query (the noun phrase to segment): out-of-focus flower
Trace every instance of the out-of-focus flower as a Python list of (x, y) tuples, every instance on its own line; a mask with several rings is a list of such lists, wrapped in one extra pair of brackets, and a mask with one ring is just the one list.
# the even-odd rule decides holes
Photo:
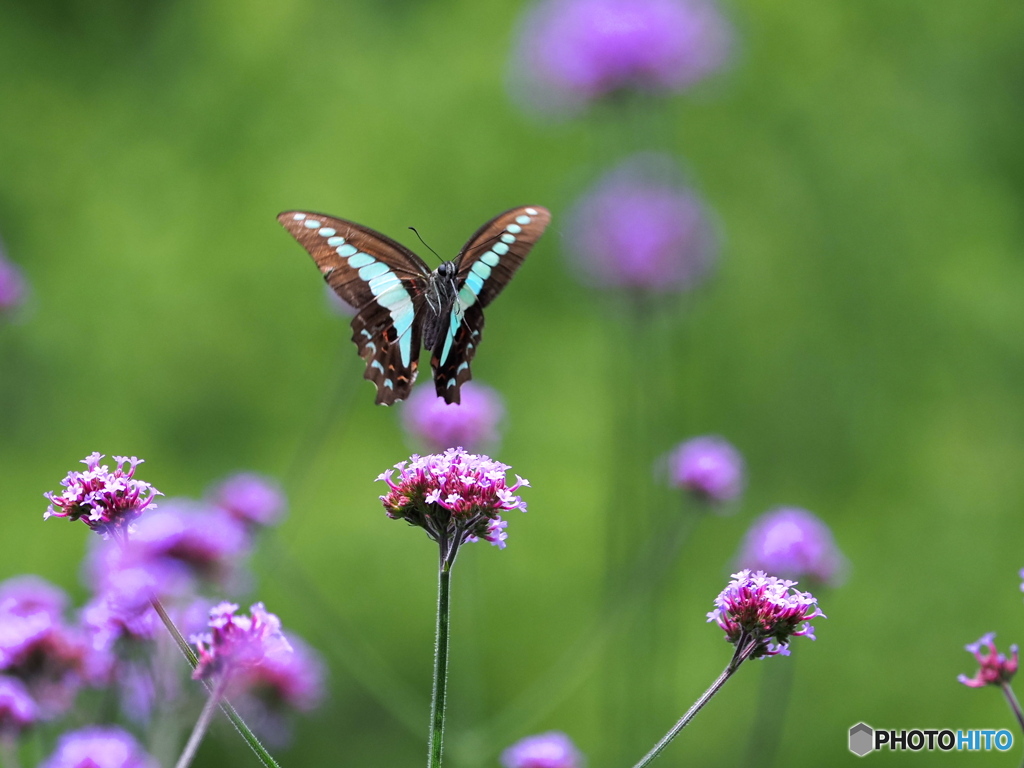
[(40, 768), (159, 768), (158, 764), (138, 743), (128, 732), (116, 727), (89, 727), (63, 734), (59, 739), (54, 753), (41, 764)]
[(744, 464), (742, 456), (729, 442), (718, 436), (703, 436), (690, 439), (680, 444), (668, 457), (671, 484), (687, 491), (700, 500), (719, 503), (735, 500), (744, 489)]
[(81, 632), (65, 624), (60, 610), (64, 601), (59, 590), (41, 579), (20, 577), (0, 585), (0, 595), (4, 595), (0, 607), (0, 674), (17, 678), (24, 684), (39, 707), (40, 718), (49, 719), (62, 713), (70, 707), (90, 668), (91, 650)]
[[(319, 705), (324, 695), (325, 666), (317, 653), (300, 639), (290, 634), (288, 640), (291, 650), (282, 646), (271, 647), (260, 662), (233, 675), (228, 693), (249, 724), (260, 733), (262, 738), (275, 747), (285, 746), (290, 738), (288, 715), (295, 711), (309, 711)], [(242, 692), (240, 696), (236, 695), (236, 688)]]
[(67, 595), (64, 591), (42, 578), (31, 574), (11, 577), (0, 584), (0, 613), (5, 613), (22, 616), (42, 612), (52, 617), (59, 618), (63, 613), (68, 603)]
[(1018, 648), (1016, 644), (1010, 646), (1010, 658), (996, 651), (995, 642), (995, 633), (987, 633), (974, 643), (966, 645), (965, 650), (974, 655), (980, 667), (972, 679), (962, 674), (957, 677), (959, 682), (970, 687), (980, 688), (989, 685), (1001, 686), (1011, 681), (1018, 668)]
[(342, 317), (351, 318), (356, 314), (357, 310), (337, 294), (329, 285), (325, 285), (325, 295), (328, 306), (332, 312)]
[(127, 534), (131, 529), (133, 523), (146, 508), (155, 509), (156, 505), (152, 503), (154, 497), (162, 494), (150, 484), (134, 478), (136, 468), (143, 460), (133, 457), (114, 456), (115, 467), (114, 471), (99, 463), (104, 456), (96, 452), (81, 461), (88, 467), (85, 472), (71, 471), (61, 483), (65, 489), (59, 496), (50, 491), (43, 495), (51, 502), (43, 517), (65, 517), (73, 521), (80, 519), (92, 529), (102, 534), (114, 533)]
[(461, 403), (447, 403), (436, 395), (431, 387), (416, 388), (403, 407), (402, 416), (403, 424), (407, 432), (414, 440), (423, 444), (431, 451), (436, 452), (459, 446), (474, 450), (495, 446), (499, 439), (498, 426), (505, 414), (501, 397), (495, 389), (473, 382), (468, 382), (462, 386)]
[(791, 590), (795, 582), (766, 575), (763, 571), (742, 570), (732, 576), (732, 580), (715, 600), (715, 609), (707, 614), (709, 622), (715, 621), (726, 634), (726, 639), (736, 646), (737, 657), (742, 654), (744, 658), (755, 658), (789, 653), (788, 645), (791, 637), (802, 636), (814, 639), (813, 628), (808, 622), (813, 618), (825, 616), (817, 606), (817, 600), (809, 593)]
[(519, 30), (510, 68), (510, 90), (527, 108), (554, 114), (573, 113), (596, 99), (627, 90), (662, 93), (682, 91), (719, 69), (727, 60), (733, 37), (730, 26), (712, 0), (544, 0), (530, 9)]
[[(447, 555), (453, 546), (456, 550), (462, 542), (483, 539), (501, 548), (505, 547), (505, 523), (499, 514), (517, 509), (526, 512), (526, 503), (514, 492), (521, 487), (528, 487), (530, 483), (517, 475), (515, 484), (507, 487), (505, 474), (511, 468), (484, 455), (469, 454), (460, 448), (452, 448), (443, 453), (424, 456), (414, 455), (407, 461), (400, 462), (376, 478), (389, 484), (389, 492), (380, 497), (388, 516), (424, 528), (430, 537), (441, 544)], [(397, 481), (392, 476), (396, 468), (399, 473)]]
[(239, 672), (261, 663), (268, 654), (291, 652), (291, 647), (281, 632), (281, 623), (277, 616), (266, 611), (262, 603), (253, 604), (250, 608), (251, 616), (235, 615), (239, 605), (223, 602), (209, 611), (209, 631), (192, 637), (198, 653), (199, 661), (192, 678), (209, 680), (216, 679), (222, 682)]
[(242, 567), (242, 558), (248, 553), (251, 543), (243, 524), (220, 508), (184, 499), (168, 499), (158, 511), (141, 519), (126, 546), (114, 546), (114, 542), (96, 540), (87, 560), (87, 580), (96, 593), (104, 596), (113, 611), (130, 624), (137, 613), (146, 611), (152, 599), (179, 598), (193, 594), (200, 583), (214, 584), (220, 590), (236, 591), (245, 585), (246, 575)]
[(20, 733), (33, 725), (37, 720), (39, 715), (37, 706), (25, 686), (19, 679), (5, 675), (0, 675), (0, 740), (16, 738)]
[(555, 731), (523, 738), (508, 748), (501, 755), (501, 764), (507, 768), (582, 768), (584, 762), (583, 757), (566, 734)]
[(212, 502), (229, 513), (235, 518), (249, 525), (266, 526), (279, 522), (286, 509), (286, 502), (284, 494), (279, 484), (270, 478), (255, 473), (243, 472), (232, 475), (217, 485), (211, 493)]
[(7, 259), (0, 247), (0, 315), (9, 313), (21, 306), (27, 294), (27, 284), (21, 270), (13, 263)]
[(808, 579), (823, 585), (834, 586), (841, 582), (847, 569), (846, 559), (836, 545), (829, 527), (811, 512), (800, 508), (780, 507), (766, 513), (754, 521), (746, 535), (737, 560), (737, 566), (753, 570), (761, 570), (796, 579)]
[(594, 188), (578, 201), (569, 215), (565, 243), (572, 260), (573, 272), (584, 282), (599, 288), (618, 289), (645, 294), (662, 294), (687, 290), (697, 284), (709, 271), (717, 254), (717, 238), (706, 208), (694, 191), (681, 182), (674, 163), (669, 156), (646, 154), (628, 159), (601, 179)]

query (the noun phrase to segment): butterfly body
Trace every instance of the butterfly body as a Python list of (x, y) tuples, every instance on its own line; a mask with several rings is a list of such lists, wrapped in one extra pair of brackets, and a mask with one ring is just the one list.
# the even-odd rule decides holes
[(551, 220), (545, 208), (525, 206), (508, 210), (487, 222), (469, 240), (454, 260), (442, 262), (433, 272), (415, 253), (376, 231), (347, 220), (307, 211), (286, 211), (277, 219), (312, 256), (328, 285), (357, 312), (352, 322), (353, 340), (367, 365), (364, 376), (377, 386), (377, 403), (387, 405), (407, 397), (416, 378), (420, 344), (430, 351), (437, 395), (449, 403), (459, 402), (460, 385), (471, 378), (469, 365), (479, 344), (483, 327), (483, 310), (505, 286)]

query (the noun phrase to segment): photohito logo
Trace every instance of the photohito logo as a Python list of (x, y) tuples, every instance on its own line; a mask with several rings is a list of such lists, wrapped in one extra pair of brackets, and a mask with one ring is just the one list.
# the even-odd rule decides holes
[(908, 750), (913, 751), (989, 751), (993, 750), (1006, 751), (1013, 746), (1013, 735), (1009, 730), (981, 729), (966, 730), (932, 729), (891, 730), (875, 729), (861, 721), (849, 729), (849, 750), (855, 754), (862, 757), (875, 750), (888, 749), (892, 751)]

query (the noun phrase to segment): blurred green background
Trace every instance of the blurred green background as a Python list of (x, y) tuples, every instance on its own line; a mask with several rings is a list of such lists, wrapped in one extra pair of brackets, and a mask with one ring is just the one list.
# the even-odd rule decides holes
[[(38, 0), (0, 7), (0, 234), (33, 288), (21, 320), (0, 326), (0, 578), (35, 571), (85, 597), (79, 574), (86, 528), (42, 519), (44, 493), (91, 451), (144, 456), (144, 477), (169, 495), (197, 495), (231, 470), (250, 469), (278, 476), (288, 485), (291, 515), (256, 559), (257, 597), (326, 654), (331, 667), (331, 698), (303, 722), (282, 765), (408, 765), (424, 759), (432, 648), (436, 552), (420, 533), (384, 518), (373, 478), (409, 453), (395, 410), (376, 407), (343, 319), (330, 315), (315, 267), (273, 218), (288, 207), (320, 210), (362, 222), (422, 250), (404, 227), (414, 225), (446, 257), (486, 218), (515, 204), (542, 204), (553, 210), (553, 226), (489, 316), (475, 377), (502, 390), (510, 413), (500, 458), (532, 481), (528, 514), (511, 519), (508, 550), (467, 546), (456, 570), (448, 758), (452, 767), (497, 765), (496, 752), (529, 732), (562, 729), (602, 768), (601, 679), (615, 658), (587, 659), (568, 690), (545, 677), (599, 612), (607, 496), (615, 480), (611, 401), (625, 356), (610, 302), (573, 282), (561, 253), (560, 214), (615, 156), (594, 157), (608, 132), (592, 119), (545, 125), (522, 115), (505, 94), (506, 61), (521, 4), (483, 0), (238, 2)], [(731, 651), (705, 619), (745, 528), (756, 515), (776, 504), (807, 506), (828, 521), (853, 567), (847, 584), (823, 595), (817, 643), (798, 641), (794, 656), (745, 666), (659, 763), (728, 766), (741, 763), (765, 665), (795, 663), (795, 680), (779, 765), (853, 764), (845, 745), (849, 726), (1016, 729), (998, 691), (960, 687), (954, 677), (976, 668), (961, 646), (994, 629), (1002, 646), (1024, 637), (1019, 579), (1024, 491), (1024, 6), (1018, 0), (766, 3), (736, 0), (726, 6), (740, 37), (731, 71), (667, 104), (662, 147), (677, 153), (718, 217), (725, 241), (717, 274), (670, 317), (669, 347), (653, 351), (672, 384), (647, 406), (661, 424), (652, 456), (693, 434), (720, 433), (748, 459), (749, 486), (737, 515), (700, 523), (658, 608), (679, 625), (679, 655), (655, 674), (668, 682), (674, 706), (636, 737), (638, 758), (719, 673)], [(200, 751), (200, 765), (255, 765), (253, 756), (226, 729)], [(1020, 764), (1020, 734), (1014, 751), (984, 757), (994, 765)], [(609, 518), (628, 525), (630, 508)]]

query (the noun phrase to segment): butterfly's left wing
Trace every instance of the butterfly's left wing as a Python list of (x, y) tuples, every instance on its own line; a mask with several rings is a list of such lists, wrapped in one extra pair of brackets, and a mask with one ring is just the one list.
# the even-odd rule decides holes
[(367, 366), (364, 375), (377, 386), (376, 403), (389, 405), (408, 396), (416, 376), (422, 329), (420, 312), (424, 299), (424, 290), (430, 271), (418, 256), (400, 244), (380, 233), (357, 223), (323, 214), (304, 211), (286, 211), (278, 216), (278, 220), (312, 256), (325, 280), (338, 295), (358, 311), (352, 322), (353, 340)]
[(510, 280), (550, 221), (550, 214), (545, 208), (537, 206), (522, 206), (505, 211), (484, 224), (468, 241), (457, 258), (457, 280), (458, 296), (448, 316), (442, 319), (442, 327), (431, 359), (437, 394), (448, 402), (460, 402), (460, 386), (471, 377), (470, 364), (481, 339), (484, 321), (482, 309), (495, 298)]

